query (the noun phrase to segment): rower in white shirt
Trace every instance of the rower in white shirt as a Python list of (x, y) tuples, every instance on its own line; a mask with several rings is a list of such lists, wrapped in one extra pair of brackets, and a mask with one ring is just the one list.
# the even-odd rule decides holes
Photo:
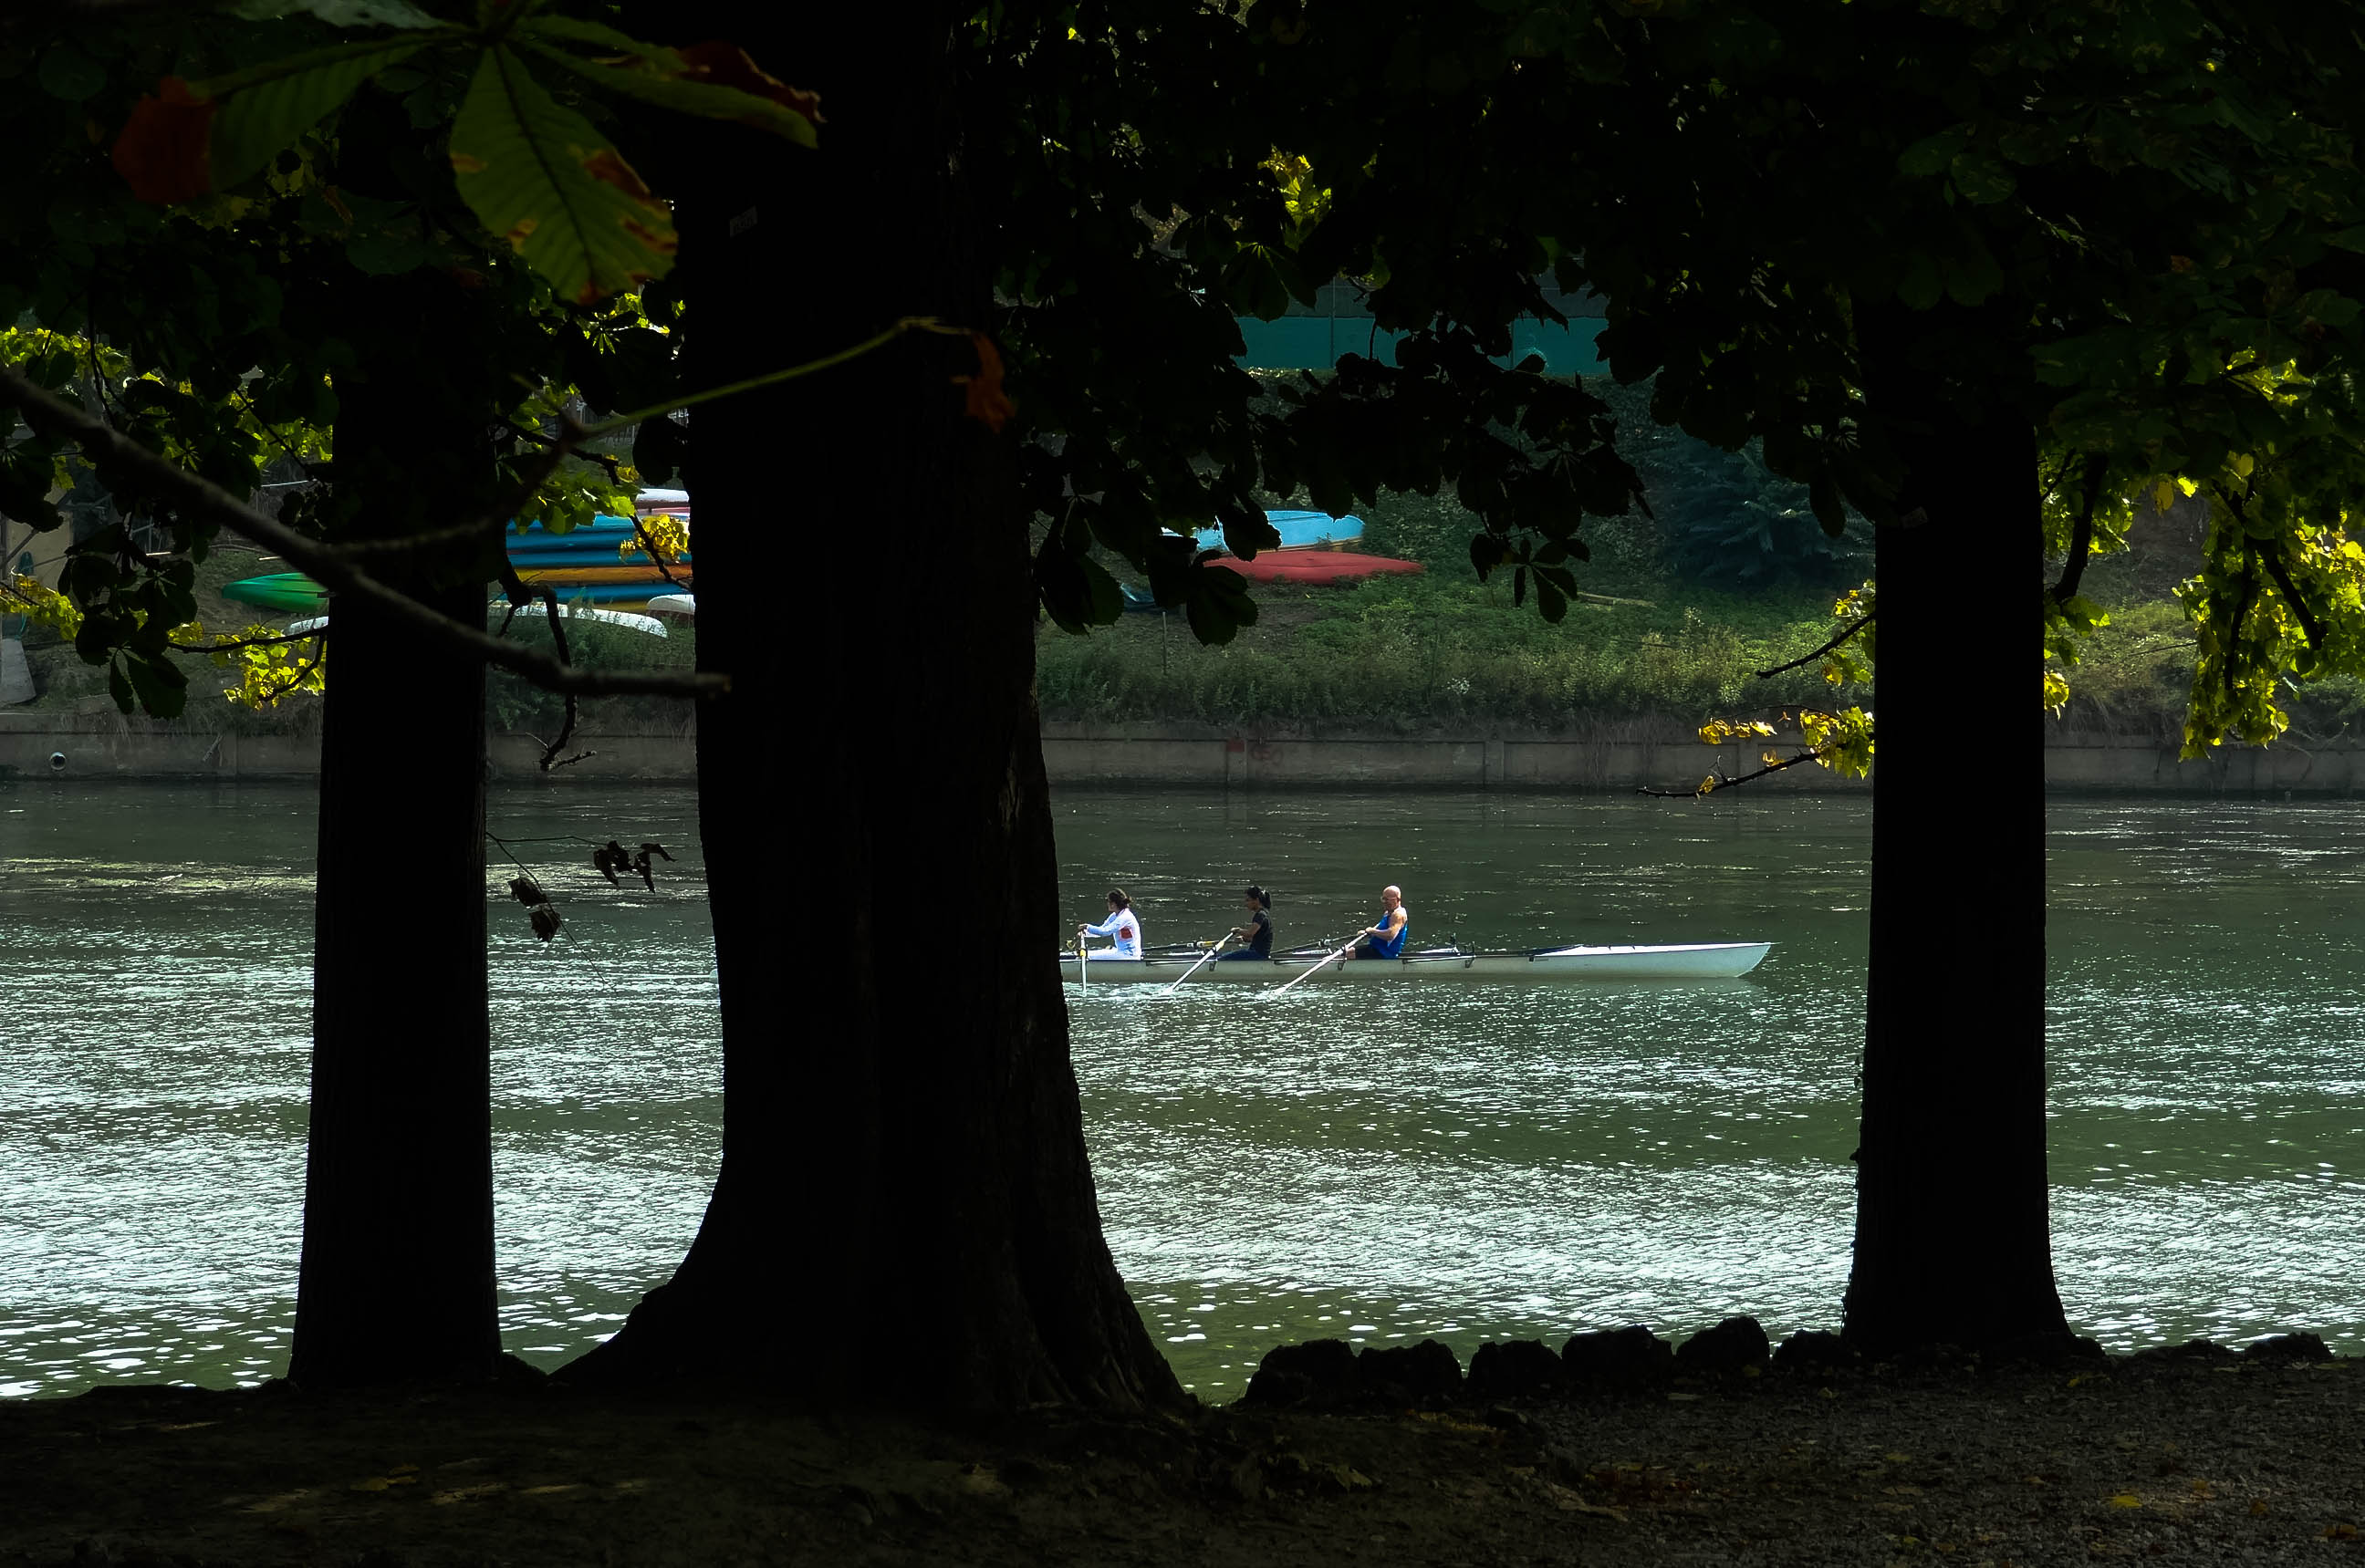
[(1097, 924), (1080, 925), (1077, 933), (1080, 947), (1083, 937), (1093, 935), (1111, 937), (1113, 947), (1089, 950), (1090, 958), (1139, 958), (1143, 951), (1140, 922), (1131, 907), (1129, 897), (1121, 888), (1106, 894), (1110, 913), (1107, 921)]

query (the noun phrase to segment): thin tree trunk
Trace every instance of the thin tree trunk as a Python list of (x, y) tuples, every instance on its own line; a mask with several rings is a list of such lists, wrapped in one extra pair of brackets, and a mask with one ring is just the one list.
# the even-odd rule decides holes
[(1871, 1353), (1940, 1342), (1969, 1347), (2066, 1330), (2051, 1263), (2046, 1140), (2044, 801), (2034, 674), (2023, 648), (1976, 629), (2027, 611), (2039, 587), (2035, 441), (2020, 388), (1949, 387), (1947, 340), (2011, 327), (1945, 307), (1931, 313), (1870, 312), (1863, 322), (1869, 400), (1909, 465), (1898, 508), (1910, 521), (1877, 529), (1877, 733), (1869, 975), (1855, 1261), (1844, 1310), (1848, 1338)]
[[(500, 1355), (494, 1275), (484, 860), (485, 689), (483, 667), (471, 657), (412, 638), (364, 603), (334, 603), (320, 782), (314, 977), (314, 1051), (303, 1245), (289, 1377), (310, 1387), (489, 1378)], [(470, 513), (493, 489), (484, 387), (449, 385), (384, 339), (376, 353), (338, 385), (336, 485), (361, 500), (350, 533), (383, 539)], [(438, 274), (370, 284), (387, 323), (405, 323), (415, 345), (460, 341), (476, 325)], [(456, 620), (481, 620), (486, 595), (478, 562), (392, 557), (375, 570)]]
[[(735, 687), (700, 717), (701, 806), (721, 986), (726, 1098), (723, 1167), (698, 1238), (671, 1282), (649, 1294), (617, 1337), (565, 1374), (588, 1382), (726, 1376), (832, 1399), (982, 1409), (1053, 1400), (1130, 1409), (1183, 1398), (1126, 1294), (1102, 1238), (1056, 968), (1056, 867), (1032, 687), (1034, 610), (1026, 522), (995, 442), (947, 378), (978, 368), (963, 340), (922, 336), (824, 375), (699, 410), (689, 478), (696, 509), (701, 665), (731, 673)], [(689, 386), (710, 386), (835, 350), (908, 313), (982, 324), (990, 303), (958, 200), (946, 12), (917, 6), (781, 14), (751, 34), (749, 14), (664, 17), (665, 36), (696, 37), (723, 22), (769, 72), (822, 93), (828, 121), (818, 155), (706, 136), (660, 182), (678, 196)], [(826, 957), (823, 979), (783, 980), (789, 955)]]

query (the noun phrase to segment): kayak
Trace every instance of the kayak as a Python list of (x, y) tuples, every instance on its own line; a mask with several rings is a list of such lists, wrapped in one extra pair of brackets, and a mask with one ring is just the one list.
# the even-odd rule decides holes
[[(1297, 510), (1266, 510), (1265, 518), (1280, 536), (1279, 548), (1290, 551), (1331, 546), (1361, 539), (1364, 525), (1362, 520), (1351, 514), (1335, 518), (1326, 512)], [(1225, 549), (1225, 543), (1221, 527), (1197, 530), (1194, 538), (1200, 549)]]
[(1319, 551), (1267, 551), (1250, 560), (1227, 557), (1215, 565), (1253, 581), (1287, 582), (1316, 585), (1347, 583), (1379, 575), (1421, 573), (1425, 568), (1418, 562), (1345, 552)]
[[(1772, 944), (1764, 942), (1722, 942), (1650, 946), (1579, 946), (1501, 952), (1466, 952), (1457, 948), (1423, 949), (1393, 960), (1342, 959), (1329, 964), (1306, 983), (1320, 986), (1335, 980), (1365, 981), (1393, 979), (1508, 980), (1730, 979), (1748, 974), (1765, 959)], [(1139, 958), (1121, 958), (1105, 949), (1091, 952), (1085, 983), (1174, 982), (1203, 957), (1202, 949), (1185, 947), (1153, 951)], [(1190, 982), (1283, 982), (1297, 977), (1336, 950), (1300, 947), (1264, 960), (1211, 961), (1199, 968)], [(1078, 961), (1072, 950), (1062, 957), (1066, 975), (1073, 980)]]

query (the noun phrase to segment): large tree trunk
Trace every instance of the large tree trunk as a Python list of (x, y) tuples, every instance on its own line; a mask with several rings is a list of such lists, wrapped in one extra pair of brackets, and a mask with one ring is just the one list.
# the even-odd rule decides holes
[[(311, 1104), (303, 1245), (289, 1377), (307, 1386), (482, 1379), (494, 1373), (499, 1352), (494, 1273), (484, 862), (485, 680), (480, 662), (411, 635), (364, 603), (334, 603), (319, 816)], [(358, 502), (339, 536), (390, 538), (479, 513), (494, 488), (487, 416), (501, 394), (490, 386), (454, 383), (418, 358), (420, 346), (470, 342), (482, 326), (440, 274), (370, 283), (383, 329), (409, 334), (409, 344), (381, 336), (355, 374), (339, 379), (335, 484)], [(455, 619), (479, 623), (486, 597), (481, 560), (448, 548), (434, 555), (386, 555), (372, 569)]]
[(1946, 367), (1987, 361), (1981, 345), (2013, 325), (1946, 307), (1929, 313), (1868, 312), (1862, 321), (1869, 402), (1908, 465), (1897, 509), (1907, 520), (1877, 529), (1877, 734), (1868, 993), (1855, 1249), (1844, 1315), (1847, 1337), (1871, 1354), (1938, 1342), (1971, 1347), (2066, 1329), (2051, 1264), (2046, 1140), (2044, 801), (2035, 674), (2023, 645), (1978, 632), (1990, 618), (2008, 626), (2037, 592), (2039, 516), (2034, 436), (2022, 386), (1953, 387)]
[[(825, 1398), (982, 1409), (1058, 1399), (1128, 1409), (1182, 1398), (1123, 1289), (1101, 1233), (1056, 967), (1055, 861), (1032, 685), (1034, 610), (1026, 524), (995, 442), (947, 377), (978, 368), (964, 340), (925, 335), (801, 382), (699, 409), (689, 477), (696, 508), (701, 663), (735, 681), (700, 718), (701, 814), (715, 929), (725, 1057), (724, 1162), (699, 1237), (670, 1284), (651, 1293), (618, 1336), (566, 1374), (584, 1380), (728, 1376)], [(819, 154), (786, 151), (734, 129), (695, 137), (658, 181), (678, 198), (689, 386), (712, 386), (840, 349), (906, 314), (981, 325), (991, 305), (959, 199), (946, 11), (917, 6), (769, 13), (669, 8), (652, 25), (682, 39), (724, 30), (776, 75), (822, 92), (827, 120)], [(784, 956), (826, 955), (825, 978), (784, 984)]]

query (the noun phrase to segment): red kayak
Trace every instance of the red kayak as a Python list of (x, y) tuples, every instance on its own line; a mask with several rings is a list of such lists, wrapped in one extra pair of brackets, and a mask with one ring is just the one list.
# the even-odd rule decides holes
[(1250, 580), (1263, 582), (1287, 582), (1312, 585), (1352, 583), (1370, 577), (1387, 574), (1416, 575), (1425, 570), (1419, 563), (1353, 553), (1314, 549), (1261, 551), (1254, 560), (1226, 559), (1216, 564)]

